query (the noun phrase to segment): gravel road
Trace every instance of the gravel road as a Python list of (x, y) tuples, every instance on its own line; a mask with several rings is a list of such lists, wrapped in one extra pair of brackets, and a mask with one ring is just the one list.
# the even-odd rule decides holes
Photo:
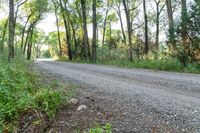
[[(93, 92), (102, 92), (102, 98), (110, 98), (110, 105), (112, 110), (120, 110), (120, 115), (118, 115), (113, 119), (112, 124), (116, 133), (155, 132), (175, 132), (200, 133), (200, 75), (182, 73), (168, 72), (140, 69), (130, 69), (113, 67), (101, 65), (56, 62), (54, 61), (38, 60), (34, 62), (41, 68), (49, 72), (59, 75), (64, 79), (72, 81), (85, 87)], [(103, 103), (102, 106), (108, 106)]]

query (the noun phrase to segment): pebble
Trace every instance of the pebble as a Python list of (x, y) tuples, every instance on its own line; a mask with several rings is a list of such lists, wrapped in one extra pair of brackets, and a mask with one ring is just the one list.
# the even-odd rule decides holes
[(88, 108), (84, 105), (80, 105), (77, 109), (77, 111), (87, 110), (85, 109)]
[(78, 99), (73, 98), (68, 102), (75, 105), (77, 105), (79, 101), (78, 100)]

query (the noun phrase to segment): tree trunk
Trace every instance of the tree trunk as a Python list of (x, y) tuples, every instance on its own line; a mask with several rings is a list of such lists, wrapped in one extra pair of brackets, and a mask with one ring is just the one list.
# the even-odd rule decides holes
[(54, 11), (56, 20), (57, 32), (58, 41), (59, 47), (59, 56), (62, 56), (62, 51), (61, 42), (60, 35), (59, 22), (57, 12), (56, 6), (53, 7), (55, 8)]
[(146, 4), (145, 0), (143, 0), (143, 6), (144, 14), (145, 28), (145, 43), (144, 50), (144, 54), (147, 55), (149, 50), (148, 37), (148, 20), (146, 10)]
[(175, 30), (174, 26), (173, 13), (172, 9), (171, 0), (166, 0), (167, 11), (169, 24), (169, 39), (170, 45), (171, 43), (173, 47), (176, 48), (175, 43)]
[(23, 51), (24, 39), (24, 37), (26, 29), (28, 22), (33, 14), (32, 12), (28, 17), (23, 28), (21, 40), (21, 51)]
[(123, 24), (122, 17), (120, 12), (116, 13), (118, 14), (120, 22), (122, 32), (123, 38), (124, 43), (126, 44), (126, 36), (124, 30)]
[(104, 20), (103, 26), (103, 30), (102, 41), (102, 47), (104, 45), (105, 39), (106, 28), (107, 22), (107, 17), (109, 10), (107, 10), (106, 13)]
[(187, 47), (187, 13), (186, 0), (181, 0), (181, 10), (182, 8), (181, 15), (181, 20), (182, 18), (181, 27), (181, 34), (182, 42), (184, 47)]
[(159, 48), (159, 27), (160, 29), (159, 25), (160, 19), (160, 15), (159, 11), (160, 13), (159, 8), (159, 3), (156, 3), (156, 43), (155, 43), (157, 51)]
[(97, 60), (96, 53), (96, 47), (97, 37), (96, 39), (97, 35), (97, 28), (96, 13), (96, 0), (93, 0), (93, 34), (92, 49), (92, 60), (95, 64), (96, 62), (96, 58)]
[(7, 37), (9, 37), (8, 41), (9, 51), (8, 60), (10, 61), (11, 58), (14, 58), (14, 0), (9, 0), (9, 36)]
[(27, 60), (30, 60), (31, 59), (32, 47), (32, 41), (33, 31), (34, 27), (32, 27), (30, 33), (30, 39), (28, 43), (27, 54)]
[(133, 60), (132, 51), (132, 27), (130, 21), (130, 17), (129, 10), (126, 3), (126, 0), (123, 0), (123, 3), (125, 11), (126, 18), (127, 22), (128, 36), (129, 50), (129, 60), (133, 61), (131, 60)]
[(7, 19), (3, 29), (3, 33), (1, 42), (0, 47), (0, 53), (3, 52), (4, 48), (4, 44), (6, 32), (8, 27), (8, 19)]
[(89, 44), (88, 34), (87, 27), (87, 21), (86, 12), (85, 5), (86, 7), (85, 2), (85, 0), (81, 0), (81, 7), (82, 11), (83, 25), (84, 33), (83, 37), (83, 41), (84, 47), (83, 45), (84, 51), (84, 55), (86, 59), (90, 59), (90, 55)]
[(66, 41), (67, 45), (68, 53), (69, 60), (72, 60), (72, 54), (71, 47), (70, 36), (70, 32), (67, 30), (69, 30), (68, 27), (69, 29), (68, 24), (65, 16), (63, 13), (63, 19), (65, 27), (66, 34), (65, 32), (66, 37)]

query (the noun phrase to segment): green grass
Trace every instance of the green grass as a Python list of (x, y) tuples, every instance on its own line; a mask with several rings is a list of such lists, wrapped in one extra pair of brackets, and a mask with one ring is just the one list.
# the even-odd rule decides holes
[[(96, 64), (103, 65), (107, 65), (120, 67), (131, 68), (138, 68), (149, 69), (165, 71), (178, 72), (182, 72), (193, 73), (200, 74), (200, 64), (196, 63), (197, 64), (189, 64), (186, 66), (182, 66), (177, 60), (173, 59), (162, 59), (164, 60), (159, 59), (155, 60), (151, 59), (147, 60), (143, 59), (139, 60), (133, 60), (132, 62), (127, 60), (123, 60), (119, 59), (120, 60), (109, 60), (111, 61), (105, 60), (98, 60)], [(79, 60), (74, 60), (71, 62), (85, 63), (92, 64), (92, 62), (91, 61)], [(58, 60), (61, 61), (67, 61), (65, 60)]]
[(87, 133), (112, 133), (112, 126), (109, 124), (104, 125), (106, 126), (101, 126), (97, 125), (96, 127), (90, 129)]
[(45, 84), (44, 83), (43, 79), (39, 78), (42, 76), (37, 73), (33, 72), (33, 70), (29, 69), (29, 63), (25, 62), (21, 60), (13, 60), (12, 63), (9, 63), (2, 59), (0, 61), (0, 97), (0, 132), (4, 129), (11, 131), (16, 125), (16, 123), (19, 118), (19, 116), (28, 110), (30, 110), (34, 109), (46, 112), (49, 117), (53, 117), (55, 115), (57, 108), (61, 105), (64, 100), (69, 99), (69, 96), (73, 94), (67, 92), (67, 91), (62, 88), (61, 88), (57, 90), (56, 87), (61, 83), (55, 82), (57, 81)]

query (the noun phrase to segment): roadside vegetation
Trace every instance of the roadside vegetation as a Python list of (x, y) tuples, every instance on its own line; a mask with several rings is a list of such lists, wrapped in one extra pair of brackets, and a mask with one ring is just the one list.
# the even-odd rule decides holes
[(18, 125), (21, 120), (19, 119), (28, 112), (34, 111), (41, 112), (49, 119), (53, 118), (57, 110), (62, 104), (65, 100), (65, 103), (72, 94), (72, 92), (67, 92), (70, 91), (64, 88), (67, 86), (63, 86), (56, 81), (49, 82), (45, 83), (45, 79), (42, 78), (44, 77), (30, 68), (31, 62), (26, 62), (20, 59), (15, 59), (9, 63), (5, 60), (1, 58), (0, 66), (0, 98), (1, 96), (0, 103), (0, 131), (9, 132), (13, 131), (18, 129)]

